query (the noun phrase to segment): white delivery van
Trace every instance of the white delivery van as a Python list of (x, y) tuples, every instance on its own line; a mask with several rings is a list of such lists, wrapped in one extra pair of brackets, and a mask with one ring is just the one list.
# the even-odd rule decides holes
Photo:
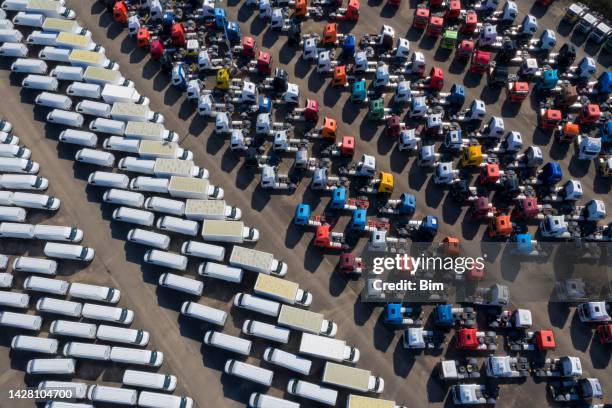
[(39, 164), (33, 160), (18, 158), (4, 157), (0, 157), (0, 172), (14, 173), (37, 174), (40, 168)]
[(115, 136), (113, 135), (104, 140), (103, 144), (103, 148), (107, 150), (111, 150), (124, 152), (129, 153), (137, 153), (140, 140), (136, 139), (132, 139), (121, 136)]
[(76, 361), (71, 358), (51, 358), (49, 359), (33, 359), (28, 361), (26, 368), (26, 373), (33, 375), (43, 374), (44, 375), (51, 375), (55, 374), (62, 375), (71, 375), (75, 374)]
[(8, 222), (0, 222), (0, 237), (3, 238), (29, 239), (34, 239), (34, 226), (31, 224), (16, 223)]
[(87, 397), (90, 401), (104, 403), (132, 406), (136, 406), (137, 402), (137, 391), (130, 389), (105, 386), (94, 384), (89, 387)]
[(75, 161), (83, 163), (90, 164), (102, 167), (114, 167), (115, 157), (112, 153), (93, 149), (88, 148), (84, 148), (77, 151), (75, 155)]
[(0, 254), (0, 270), (6, 270), (8, 266), (9, 259), (7, 255), (4, 255)]
[(277, 317), (280, 311), (280, 303), (275, 301), (258, 297), (243, 293), (237, 293), (234, 298), (234, 306), (239, 307), (259, 313), (261, 313), (270, 316)]
[(58, 348), (58, 341), (55, 339), (31, 336), (22, 335), (14, 336), (11, 342), (11, 348), (15, 350), (47, 354), (57, 354)]
[(0, 288), (11, 288), (13, 283), (13, 275), (9, 273), (3, 272), (1, 273), (0, 274)]
[(36, 75), (30, 74), (23, 79), (21, 85), (24, 88), (46, 91), (57, 91), (59, 84), (56, 78), (48, 76), (40, 75)]
[(96, 336), (99, 340), (119, 343), (123, 343), (143, 347), (147, 345), (151, 335), (146, 331), (106, 325), (101, 324), (98, 328)]
[(94, 320), (118, 323), (128, 325), (132, 323), (134, 316), (134, 311), (127, 309), (118, 307), (97, 305), (98, 304), (84, 303), (82, 310), (82, 316), (87, 319)]
[(144, 371), (131, 370), (127, 369), (123, 373), (122, 383), (129, 386), (141, 388), (146, 388), (172, 392), (175, 390), (177, 383), (177, 377), (173, 375), (148, 372)]
[(38, 30), (34, 30), (26, 39), (26, 43), (30, 46), (30, 45), (47, 47), (54, 48), (56, 43), (57, 33), (50, 33)]
[(127, 241), (135, 243), (142, 245), (149, 246), (159, 249), (163, 250), (167, 250), (170, 244), (170, 237), (166, 235), (158, 233), (137, 228), (130, 230), (127, 235)]
[(75, 81), (68, 86), (66, 90), (67, 95), (72, 96), (87, 98), (95, 99), (99, 99), (101, 94), (101, 89), (100, 85), (81, 82), (77, 82)]
[(31, 175), (11, 174), (0, 174), (0, 187), (7, 189), (18, 190), (34, 190), (43, 191), (48, 188), (49, 182), (46, 178), (38, 176)]
[(243, 276), (243, 269), (233, 267), (218, 263), (212, 262), (205, 262), (201, 263), (198, 269), (198, 274), (204, 277), (208, 277), (223, 280), (234, 283), (241, 283)]
[(145, 200), (145, 198), (143, 194), (135, 192), (118, 189), (108, 189), (103, 195), (103, 201), (111, 204), (128, 206), (138, 208), (142, 208)]
[(22, 41), (23, 37), (22, 33), (18, 30), (12, 28), (10, 29), (0, 29), (0, 42), (8, 42), (17, 43)]
[[(71, 393), (72, 399), (85, 399), (87, 395), (87, 391), (88, 385), (82, 382), (60, 381), (41, 381), (36, 388), (40, 391), (52, 392), (65, 390)], [(54, 395), (52, 394), (46, 394), (49, 395)]]
[(35, 99), (35, 104), (38, 105), (57, 109), (66, 110), (70, 110), (72, 106), (72, 100), (68, 96), (64, 95), (47, 92), (41, 92)]
[(69, 244), (47, 242), (45, 245), (43, 250), (45, 255), (52, 258), (57, 258), (88, 262), (92, 261), (95, 255), (95, 251), (93, 248)]
[(66, 357), (71, 357), (79, 359), (87, 359), (104, 361), (108, 361), (110, 358), (110, 353), (111, 347), (107, 345), (76, 342), (67, 342), (63, 348), (62, 354)]
[(46, 74), (48, 70), (48, 67), (44, 60), (39, 59), (27, 58), (19, 58), (14, 62), (13, 62), (10, 68), (12, 72), (32, 74)]
[(263, 357), (265, 361), (285, 368), (296, 372), (306, 376), (310, 374), (312, 363), (310, 360), (304, 358), (273, 347), (268, 347), (264, 352)]
[(268, 387), (271, 386), (274, 372), (254, 365), (231, 359), (228, 359), (224, 367), (224, 373), (236, 376), (245, 380), (251, 381)]
[(38, 224), (34, 226), (34, 237), (37, 239), (49, 241), (62, 241), (76, 243), (81, 242), (84, 234), (83, 231), (75, 227), (62, 226)]
[(13, 24), (23, 26), (39, 28), (43, 25), (45, 18), (42, 14), (34, 13), (18, 12), (12, 19)]
[(47, 115), (46, 120), (47, 122), (57, 124), (75, 127), (79, 128), (83, 126), (84, 121), (84, 117), (82, 115), (75, 112), (67, 111), (58, 109), (54, 109)]
[(59, 295), (65, 295), (68, 291), (70, 285), (67, 281), (56, 279), (44, 278), (36, 276), (29, 276), (24, 280), (23, 285), (23, 289), (29, 291), (34, 291), (47, 293)]
[(290, 331), (288, 329), (253, 320), (245, 320), (242, 327), (242, 332), (249, 335), (281, 343), (288, 344)]
[(12, 198), (12, 204), (22, 207), (29, 208), (42, 209), (51, 211), (55, 211), (59, 209), (61, 202), (57, 197), (41, 194), (18, 192), (14, 192)]
[(96, 147), (98, 142), (97, 134), (91, 132), (83, 131), (72, 129), (66, 129), (61, 132), (59, 136), (59, 141), (61, 142), (83, 146), (90, 147)]
[(189, 294), (197, 296), (201, 296), (203, 289), (204, 283), (200, 281), (187, 277), (182, 276), (170, 273), (162, 273), (159, 278), (159, 284), (160, 286), (183, 292)]
[(70, 286), (69, 293), (71, 297), (89, 300), (104, 302), (115, 304), (119, 302), (121, 295), (121, 293), (119, 289), (103, 286), (87, 284), (77, 282), (73, 282)]
[(122, 206), (114, 210), (112, 214), (112, 218), (117, 221), (130, 223), (139, 225), (148, 226), (152, 226), (154, 222), (154, 214), (151, 212)]
[(23, 256), (15, 258), (12, 265), (13, 270), (20, 272), (34, 273), (48, 275), (56, 275), (57, 271), (57, 263), (56, 261), (44, 258), (38, 258)]
[(193, 408), (193, 400), (189, 397), (183, 396), (179, 396), (143, 391), (139, 394), (138, 405), (139, 407), (148, 408)]
[(124, 174), (113, 173), (107, 172), (97, 171), (90, 174), (88, 178), (88, 184), (102, 187), (106, 187), (123, 189), (127, 189), (130, 180), (128, 176)]
[(225, 322), (227, 318), (227, 312), (204, 305), (194, 302), (187, 301), (182, 304), (181, 309), (181, 314), (204, 321), (221, 326), (224, 326)]
[(115, 135), (122, 135), (124, 132), (125, 122), (110, 119), (102, 118), (96, 118), (89, 124), (89, 129), (96, 132), (105, 133)]
[(183, 243), (181, 247), (181, 253), (185, 255), (191, 256), (218, 261), (223, 261), (225, 254), (225, 248), (221, 246), (213, 245), (191, 240), (190, 240)]
[(76, 112), (83, 114), (94, 116), (102, 118), (106, 118), (110, 117), (111, 105), (101, 102), (90, 100), (83, 100), (75, 106)]
[(288, 381), (287, 392), (293, 395), (312, 400), (326, 405), (335, 406), (337, 401), (338, 393), (336, 390), (320, 386), (316, 384), (296, 379), (292, 379)]
[(300, 404), (298, 403), (279, 398), (264, 394), (254, 392), (250, 395), (248, 407), (253, 408), (300, 408)]
[(28, 49), (26, 45), (19, 43), (6, 42), (0, 46), (0, 56), (5, 57), (27, 57), (28, 53)]
[(0, 221), (17, 222), (21, 223), (25, 221), (27, 216), (27, 212), (25, 209), (17, 207), (0, 206)]
[(156, 225), (159, 229), (185, 235), (191, 236), (195, 236), (198, 234), (199, 226), (198, 222), (171, 216), (162, 216), (157, 219)]
[(187, 257), (174, 253), (163, 251), (153, 249), (146, 252), (144, 256), (144, 261), (148, 263), (163, 267), (184, 271), (186, 269), (188, 260)]
[(23, 309), (27, 309), (29, 304), (29, 300), (30, 298), (28, 294), (8, 291), (0, 291), (0, 306), (16, 308)]
[(41, 328), (43, 320), (41, 316), (20, 313), (16, 313), (7, 311), (2, 311), (0, 314), (0, 326), (4, 326), (11, 327), (19, 329), (35, 331), (39, 331)]
[(65, 49), (52, 46), (46, 46), (39, 52), (38, 57), (43, 60), (63, 63), (69, 61), (70, 51), (69, 49)]
[(111, 352), (111, 361), (120, 363), (144, 365), (148, 366), (159, 367), (163, 362), (163, 353), (160, 351), (129, 348), (121, 347), (112, 347)]
[(207, 331), (204, 336), (203, 340), (204, 344), (223, 349), (248, 356), (250, 352), (252, 344), (251, 340), (243, 339), (238, 337), (215, 331)]
[(77, 67), (65, 65), (58, 65), (50, 71), (50, 75), (60, 80), (73, 81), (83, 81), (83, 77), (84, 71), (82, 67)]
[(54, 336), (75, 337), (89, 339), (94, 339), (96, 336), (97, 326), (94, 324), (62, 320), (54, 320), (50, 326), (49, 333)]
[(78, 302), (69, 301), (65, 300), (47, 297), (43, 297), (37, 301), (36, 306), (36, 310), (42, 313), (49, 313), (68, 316), (77, 318), (81, 316), (82, 304)]
[(169, 180), (164, 178), (160, 178), (141, 176), (137, 176), (130, 182), (129, 189), (134, 190), (143, 191), (163, 194), (168, 192), (168, 184)]
[(157, 212), (179, 216), (179, 217), (184, 215), (185, 203), (182, 201), (169, 199), (162, 197), (157, 196), (153, 196), (146, 199), (144, 203), (144, 207), (149, 210)]
[(27, 8), (29, 1), (30, 0), (4, 0), (1, 6), (2, 10), (9, 11), (25, 11)]
[(155, 160), (150, 160), (140, 159), (136, 157), (129, 156), (120, 160), (118, 164), (119, 169), (127, 171), (145, 174), (152, 175), (154, 174)]

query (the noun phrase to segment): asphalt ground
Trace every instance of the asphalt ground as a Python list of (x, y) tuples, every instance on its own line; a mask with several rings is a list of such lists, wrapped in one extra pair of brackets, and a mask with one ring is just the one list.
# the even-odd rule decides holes
[[(151, 99), (151, 107), (166, 116), (166, 126), (183, 136), (182, 145), (195, 152), (195, 161), (209, 169), (212, 182), (225, 188), (227, 202), (242, 208), (244, 221), (260, 230), (262, 238), (257, 248), (273, 252), (289, 264), (289, 278), (314, 294), (312, 309), (339, 323), (338, 337), (360, 348), (362, 357), (357, 367), (372, 369), (386, 380), (384, 397), (412, 406), (453, 404), (446, 399), (447, 390), (433, 376), (433, 368), (441, 358), (459, 356), (452, 346), (441, 354), (412, 356), (401, 347), (401, 333), (383, 326), (379, 310), (360, 303), (358, 282), (345, 280), (333, 272), (338, 255), (322, 253), (309, 245), (313, 235), (290, 226), (295, 206), (303, 201), (318, 205), (316, 211), (324, 207), (326, 200), (307, 190), (304, 182), (293, 195), (271, 195), (257, 188), (258, 179), (240, 165), (240, 159), (228, 151), (228, 141), (211, 135), (212, 127), (208, 121), (197, 116), (194, 108), (157, 68), (144, 52), (135, 49), (133, 39), (126, 38), (126, 30), (115, 24), (99, 3), (68, 1), (68, 5), (76, 10), (78, 21), (93, 32), (93, 39), (105, 46), (109, 58), (118, 61), (125, 76), (135, 81), (137, 90)], [(50, 179), (50, 192), (62, 198), (62, 209), (48, 222), (74, 224), (85, 230), (85, 243), (97, 249), (96, 260), (84, 269), (69, 264), (61, 270), (67, 279), (112, 285), (121, 289), (123, 294), (121, 305), (136, 311), (136, 319), (132, 326), (149, 330), (153, 336), (149, 348), (161, 349), (166, 356), (161, 371), (179, 376), (179, 386), (175, 393), (192, 396), (199, 407), (218, 406), (244, 406), (250, 392), (261, 388), (221, 374), (225, 360), (235, 355), (201, 347), (202, 334), (210, 327), (178, 317), (178, 309), (186, 297), (155, 287), (161, 269), (140, 265), (144, 249), (123, 242), (128, 227), (110, 221), (111, 208), (100, 204), (101, 193), (86, 187), (86, 178), (92, 168), (73, 164), (74, 149), (56, 144), (59, 129), (43, 124), (44, 111), (32, 107), (33, 95), (20, 90), (15, 77), (1, 70), (4, 103), (0, 104), (0, 115), (14, 123), (16, 132), (33, 152), (33, 159), (41, 164), (41, 174)], [(358, 111), (347, 102), (348, 92), (340, 92), (327, 86), (329, 80), (323, 80), (299, 59), (299, 50), (284, 47), (285, 39), (269, 31), (245, 6), (229, 3), (229, 15), (240, 21), (243, 31), (257, 34), (259, 44), (272, 49), (276, 62), (285, 66), (305, 97), (314, 97), (323, 102), (322, 114), (339, 119), (339, 133), (358, 136), (358, 153), (375, 154), (380, 167), (393, 171), (396, 177), (395, 192), (409, 191), (417, 194), (418, 215), (435, 214), (442, 220), (441, 234), (461, 234), (463, 240), (481, 239), (485, 227), (474, 228), (472, 221), (462, 222), (465, 209), (457, 206), (413, 164), (414, 159), (403, 156), (381, 135), (382, 129), (364, 120), (365, 109)], [(505, 108), (504, 95), (494, 95), (480, 82), (461, 71), (451, 71), (450, 60), (438, 61), (436, 46), (409, 29), (413, 10), (405, 3), (396, 11), (385, 4), (373, 3), (362, 6), (361, 19), (351, 30), (358, 38), (364, 33), (377, 33), (382, 23), (394, 25), (397, 33), (410, 39), (412, 48), (424, 50), (429, 66), (433, 63), (446, 69), (446, 91), (453, 82), (465, 83), (468, 92), (466, 101), (479, 97), (488, 103), (488, 115), (500, 114), (503, 108), (506, 130), (519, 130), (525, 139), (539, 145), (549, 154), (552, 142), (537, 130), (535, 113), (527, 100), (515, 114)], [(599, 377), (606, 390), (611, 383), (609, 366), (610, 352), (593, 340), (591, 330), (580, 323), (571, 309), (539, 302), (521, 305), (534, 313), (534, 327), (552, 327), (556, 334), (557, 350), (550, 355), (576, 355), (581, 357), (586, 374)], [(528, 379), (523, 385), (503, 384), (499, 406), (538, 406), (546, 404), (545, 386)], [(3, 353), (0, 359), (0, 390), (24, 386), (25, 357)], [(582, 181), (586, 197), (605, 197), (609, 192), (609, 185), (594, 183), (595, 171), (592, 163), (586, 171), (570, 159), (571, 153), (561, 161), (565, 170)], [(229, 310), (233, 294), (240, 290), (235, 286), (207, 281), (201, 303)], [(122, 370), (117, 366), (89, 364), (79, 366), (78, 378), (93, 382), (119, 383)], [(556, 27), (565, 6), (555, 3), (539, 20), (541, 27)], [(231, 308), (232, 318), (223, 330), (236, 335), (246, 317), (261, 318)], [(277, 373), (271, 393), (282, 396), (290, 373), (275, 367)], [(11, 243), (3, 245), (3, 252), (41, 254), (41, 248)], [(253, 356), (245, 360), (267, 367), (259, 358), (267, 344), (255, 340)], [(302, 32), (322, 32), (323, 22), (306, 22)], [(3, 347), (7, 352), (12, 332), (4, 329), (0, 338)], [(319, 382), (322, 365), (319, 361), (310, 379)], [(528, 12), (532, 4), (520, 0), (521, 12)], [(294, 335), (287, 350), (295, 350), (298, 337)], [(246, 290), (254, 281), (252, 274), (241, 287)], [(7, 406), (32, 406), (31, 402), (21, 401)], [(190, 263), (189, 274), (195, 274), (195, 263)], [(31, 386), (37, 382), (28, 377), (25, 382)], [(304, 399), (302, 406), (316, 406)]]

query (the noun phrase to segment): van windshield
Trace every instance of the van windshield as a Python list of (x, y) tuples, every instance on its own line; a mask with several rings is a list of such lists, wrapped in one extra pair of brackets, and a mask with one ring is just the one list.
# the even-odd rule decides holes
[(105, 298), (105, 300), (109, 301), (113, 298), (115, 291), (115, 289), (113, 288), (109, 288), (107, 295)]
[(38, 188), (43, 184), (43, 178), (41, 177), (37, 177), (35, 182), (33, 186), (33, 187)]
[(87, 255), (88, 249), (87, 247), (82, 247), (82, 248), (79, 258), (81, 259), (85, 259)]
[(156, 360), (157, 356), (157, 352), (156, 351), (152, 351), (151, 353), (151, 357), (149, 361), (150, 364), (154, 364)]
[(121, 314), (119, 319), (120, 321), (124, 321), (128, 313), (128, 310), (126, 309), (122, 309)]
[(140, 343), (142, 341), (144, 334), (143, 330), (138, 330), (137, 335), (135, 341), (135, 343)]
[(162, 388), (165, 389), (167, 389), (169, 386), (171, 382), (171, 377), (170, 375), (166, 375), (164, 381)]
[(76, 227), (72, 227), (74, 228), (71, 228), (70, 233), (68, 239), (70, 240), (74, 240), (75, 236), (76, 237), (78, 229)]
[(44, 205), (45, 208), (51, 208), (53, 204), (54, 200), (54, 198), (49, 196)]

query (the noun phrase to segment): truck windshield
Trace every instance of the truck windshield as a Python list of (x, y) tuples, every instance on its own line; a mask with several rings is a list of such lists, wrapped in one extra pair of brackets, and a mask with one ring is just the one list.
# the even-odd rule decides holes
[(105, 300), (109, 301), (113, 298), (115, 291), (115, 289), (113, 288), (109, 288), (107, 295), (105, 298)]

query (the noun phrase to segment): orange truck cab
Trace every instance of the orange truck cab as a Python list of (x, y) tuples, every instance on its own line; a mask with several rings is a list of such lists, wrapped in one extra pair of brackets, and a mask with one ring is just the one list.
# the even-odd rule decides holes
[(149, 46), (151, 40), (151, 36), (149, 31), (147, 27), (142, 27), (138, 29), (137, 34), (137, 46), (141, 48), (145, 48), (145, 47)]
[(554, 128), (558, 126), (562, 119), (562, 114), (560, 110), (552, 109), (545, 109), (540, 116), (540, 127), (544, 129), (550, 129)]
[(128, 12), (126, 4), (124, 1), (117, 1), (113, 7), (113, 17), (116, 22), (120, 24), (127, 24), (128, 20)]
[(558, 142), (563, 143), (572, 143), (575, 139), (580, 133), (580, 126), (575, 123), (568, 122), (557, 128), (555, 132), (555, 138)]
[(331, 141), (335, 141), (336, 138), (337, 122), (336, 120), (328, 117), (324, 117), (323, 125), (321, 129), (321, 134), (322, 138), (326, 139), (330, 139)]
[(482, 185), (491, 185), (496, 184), (500, 182), (500, 168), (498, 163), (487, 163), (482, 169), (479, 178), (479, 183)]
[(346, 70), (346, 65), (339, 65), (334, 68), (334, 73), (332, 81), (332, 86), (335, 87), (343, 87), (347, 85), (348, 83), (347, 75)]
[(581, 124), (585, 125), (596, 123), (601, 118), (601, 113), (599, 105), (595, 104), (588, 104), (580, 109), (579, 121)]
[(506, 238), (510, 237), (513, 231), (513, 225), (512, 227), (511, 219), (509, 215), (499, 215), (492, 219), (489, 225), (488, 231), (489, 237)]
[(335, 45), (337, 40), (337, 24), (335, 23), (329, 23), (327, 24), (326, 24), (324, 29), (323, 34), (322, 44), (325, 46), (331, 45)]
[(511, 102), (520, 102), (524, 101), (527, 97), (529, 93), (529, 86), (528, 82), (516, 81), (514, 82), (509, 82), (507, 88), (509, 98)]

